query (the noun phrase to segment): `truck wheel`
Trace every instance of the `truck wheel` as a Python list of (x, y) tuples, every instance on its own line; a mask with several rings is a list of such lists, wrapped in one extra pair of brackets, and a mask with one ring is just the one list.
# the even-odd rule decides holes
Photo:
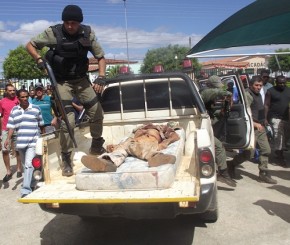
[(201, 214), (200, 215), (201, 220), (202, 220), (207, 223), (213, 223), (217, 221), (218, 217), (218, 205), (217, 194), (217, 190), (216, 189), (213, 197), (214, 198), (212, 198), (210, 206), (209, 205), (210, 210), (205, 212)]
[(218, 209), (212, 211), (208, 211), (200, 215), (200, 219), (207, 223), (213, 223), (217, 221), (218, 217)]

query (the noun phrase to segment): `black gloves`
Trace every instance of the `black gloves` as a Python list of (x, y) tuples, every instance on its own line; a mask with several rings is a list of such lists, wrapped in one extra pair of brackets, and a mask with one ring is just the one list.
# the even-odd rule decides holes
[(97, 84), (101, 86), (105, 86), (106, 85), (106, 81), (105, 78), (106, 80), (105, 76), (98, 76), (94, 81), (94, 82), (92, 83)]
[(43, 61), (38, 63), (37, 64), (37, 68), (41, 70), (45, 70), (46, 68), (44, 62)]
[[(41, 70), (45, 70), (46, 69), (43, 59), (40, 57), (36, 60), (37, 64), (37, 68)], [(41, 62), (37, 62), (40, 60), (41, 60)]]

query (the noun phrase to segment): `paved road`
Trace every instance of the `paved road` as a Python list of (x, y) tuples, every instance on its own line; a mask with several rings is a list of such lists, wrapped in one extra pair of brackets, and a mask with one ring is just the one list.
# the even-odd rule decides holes
[[(0, 217), (0, 244), (7, 245), (62, 244), (116, 244), (121, 245), (134, 244), (164, 244), (181, 245), (196, 244), (200, 245), (223, 244), (243, 244), (268, 245), (290, 244), (290, 168), (285, 168), (270, 165), (273, 177), (279, 181), (277, 185), (264, 184), (257, 181), (257, 165), (250, 162), (246, 162), (237, 170), (241, 177), (238, 181), (238, 185), (235, 189), (219, 184), (219, 190), (218, 195), (220, 211), (220, 216), (218, 222), (211, 224), (205, 224), (184, 219), (145, 221), (133, 221), (121, 219), (107, 220), (102, 220), (91, 222), (84, 222), (79, 217), (67, 215), (56, 215), (43, 212), (36, 204), (22, 204), (17, 202), (22, 179), (17, 179), (15, 174), (9, 184), (4, 184), (0, 180), (0, 198), (1, 202)], [(4, 172), (2, 157), (0, 157), (0, 174), (2, 179)], [(290, 153), (286, 153), (289, 167), (290, 165)], [(12, 163), (15, 169), (15, 159)]]

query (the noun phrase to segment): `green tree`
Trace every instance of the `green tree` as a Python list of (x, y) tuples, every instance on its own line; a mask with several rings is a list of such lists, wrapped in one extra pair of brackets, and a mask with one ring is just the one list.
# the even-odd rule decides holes
[[(290, 71), (290, 55), (288, 54), (278, 54), (277, 57), (282, 71), (286, 72)], [(268, 64), (269, 69), (270, 69), (275, 72), (275, 71), (279, 71), (279, 67), (276, 60), (275, 56), (271, 56), (269, 59)], [(279, 49), (274, 51), (277, 53), (286, 52), (290, 52), (290, 49)]]
[(120, 65), (115, 65), (117, 66), (111, 66), (111, 67), (107, 69), (106, 74), (107, 72), (107, 78), (113, 78), (119, 75), (119, 73)]
[[(3, 64), (4, 77), (7, 79), (13, 79), (11, 78), (18, 79), (29, 80), (42, 78), (46, 76), (41, 70), (37, 68), (36, 62), (33, 59), (28, 53), (23, 45), (19, 45), (16, 49), (10, 51), (7, 57), (4, 61)], [(45, 54), (46, 50), (44, 49), (43, 49), (40, 54), (43, 57)]]
[[(143, 64), (141, 67), (141, 73), (150, 73), (152, 72), (155, 65), (163, 65), (164, 70), (167, 71), (172, 71), (181, 70), (182, 68), (182, 62), (185, 57), (186, 59), (186, 55), (188, 51), (188, 48), (186, 47), (181, 46), (177, 45), (168, 45), (167, 47), (163, 47), (155, 49), (149, 50), (147, 52), (144, 59)], [(192, 59), (193, 67), (196, 69), (200, 69), (200, 65), (196, 59), (194, 59), (196, 58)]]

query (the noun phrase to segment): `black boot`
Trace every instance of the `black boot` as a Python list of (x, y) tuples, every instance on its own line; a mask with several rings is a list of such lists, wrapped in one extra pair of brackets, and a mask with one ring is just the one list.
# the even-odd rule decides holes
[(232, 187), (236, 187), (236, 182), (232, 179), (231, 178), (229, 174), (228, 175), (228, 170), (226, 169), (222, 169), (224, 170), (220, 170), (218, 171), (217, 180), (228, 185)]
[(270, 184), (277, 184), (277, 180), (272, 179), (268, 172), (266, 171), (261, 171), (260, 169), (259, 175), (259, 179), (262, 183), (263, 182)]
[(61, 155), (62, 153), (62, 164), (63, 162), (62, 176), (66, 176), (68, 177), (73, 175), (73, 171), (71, 163), (71, 152), (65, 153), (62, 152)]
[(103, 146), (103, 145), (105, 141), (102, 137), (96, 139), (94, 138), (93, 137), (92, 142), (90, 150), (90, 154), (95, 155), (100, 155), (106, 152), (106, 151)]

